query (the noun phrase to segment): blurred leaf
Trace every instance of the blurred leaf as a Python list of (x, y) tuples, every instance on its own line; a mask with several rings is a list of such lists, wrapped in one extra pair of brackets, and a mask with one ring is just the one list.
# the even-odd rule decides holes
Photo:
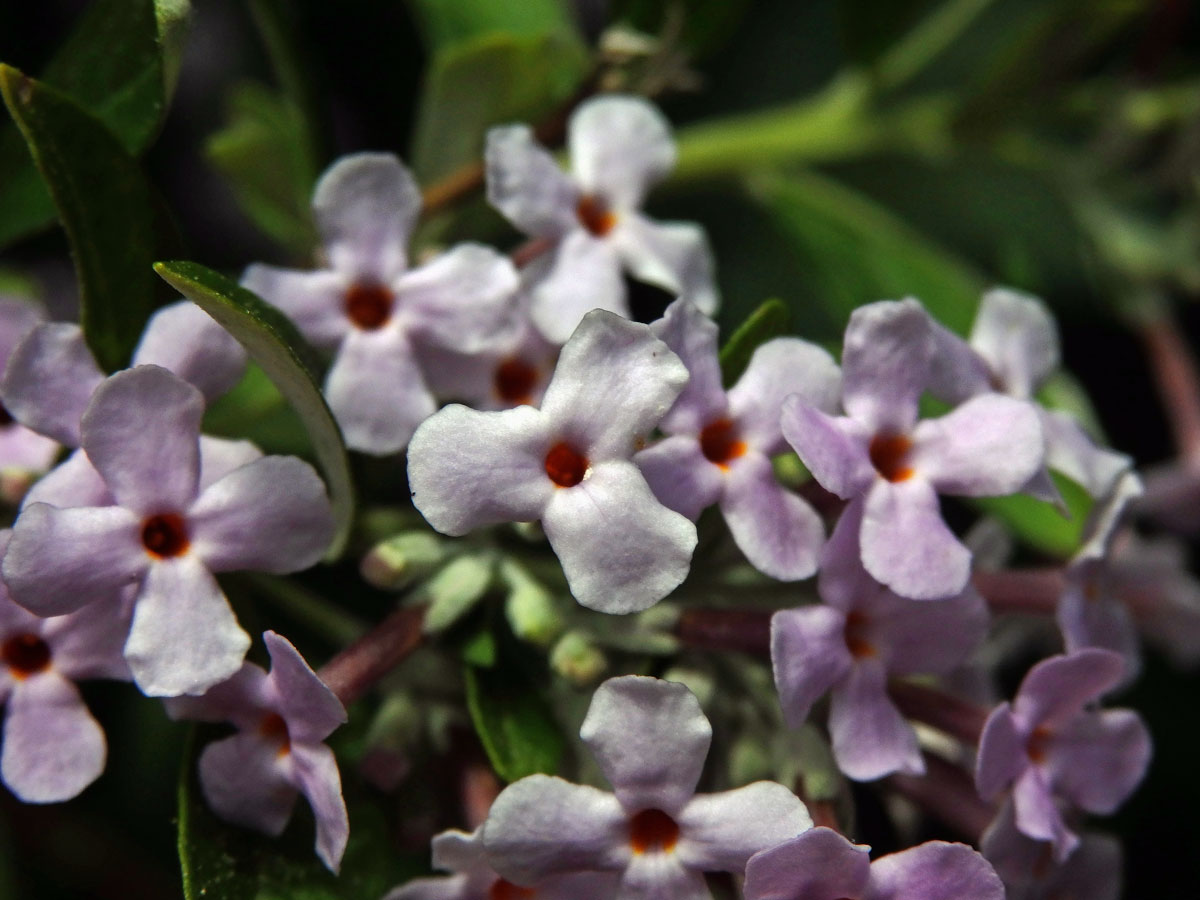
[[(789, 240), (810, 293), (805, 302), (820, 307), (832, 320), (844, 323), (855, 308), (871, 301), (915, 296), (946, 326), (963, 333), (971, 323), (983, 282), (980, 276), (964, 263), (862, 195), (821, 176), (808, 172), (781, 176), (760, 176), (749, 182), (753, 194), (773, 215), (777, 227)], [(809, 315), (803, 303), (792, 308), (798, 319)]]
[(318, 370), (315, 353), (288, 319), (275, 308), (228, 278), (193, 262), (157, 262), (153, 268), (166, 281), (203, 309), (244, 345), (251, 357), (267, 374), (303, 421), (324, 474), (332, 503), (337, 530), (327, 555), (329, 559), (336, 558), (344, 548), (353, 523), (354, 492), (345, 445), (339, 428), (322, 395), (316, 375)]
[[(76, 27), (46, 67), (39, 81), (58, 89), (107, 127), (126, 151), (136, 156), (149, 145), (164, 118), (182, 54), (182, 37), (191, 7), (187, 0), (95, 0), (80, 17)], [(5, 126), (0, 135), (0, 247), (51, 223), (55, 207), (43, 186), (16, 130)]]
[[(185, 755), (178, 785), (178, 848), (185, 900), (379, 900), (389, 889), (421, 872), (419, 864), (397, 852), (385, 816), (375, 803), (347, 788), (346, 797), (351, 827), (340, 876), (333, 876), (321, 863), (314, 852), (312, 815), (303, 797), (299, 799), (289, 827), (280, 838), (273, 838), (221, 821), (207, 808), (195, 772), (199, 749), (196, 728)], [(216, 729), (203, 729), (200, 734), (216, 733)]]
[(534, 35), (486, 34), (452, 46), (436, 54), (428, 69), (418, 108), (412, 153), (413, 168), (424, 183), (446, 175), (480, 158), (487, 128), (511, 122), (537, 122), (563, 105), (575, 92), (588, 71), (588, 53), (578, 37), (558, 30)]
[(790, 327), (790, 314), (786, 304), (777, 299), (769, 299), (762, 304), (736, 329), (720, 351), (720, 360), (723, 381), (727, 388), (734, 384), (745, 370), (755, 350), (762, 344), (771, 339), (788, 334)]
[(302, 421), (260, 366), (251, 361), (244, 376), (232, 390), (213, 401), (206, 410), (203, 429), (204, 433), (225, 438), (250, 440), (267, 453), (305, 456), (311, 454), (312, 448)]
[(503, 662), (483, 671), (470, 664), (464, 666), (467, 706), (476, 731), (497, 775), (509, 783), (536, 773), (554, 774), (565, 747), (565, 740), (546, 701), (542, 698), (538, 684), (523, 672), (517, 664), (501, 657)]
[(871, 63), (894, 43), (897, 35), (902, 33), (918, 21), (920, 17), (938, 4), (941, 0), (843, 0), (835, 5), (835, 10), (841, 44), (847, 56), (856, 63), (863, 65)]
[(693, 57), (704, 56), (718, 49), (728, 42), (750, 7), (750, 0), (652, 0), (625, 0), (617, 6), (614, 17), (640, 32), (660, 37), (676, 45)]
[(54, 200), (71, 249), (79, 285), (82, 325), (89, 346), (102, 369), (112, 371), (125, 366), (155, 305), (157, 285), (151, 274), (152, 261), (164, 251), (171, 252), (171, 226), (166, 223), (160, 200), (143, 176), (137, 163), (107, 128), (63, 94), (6, 65), (0, 65), (0, 91)]
[(257, 84), (247, 83), (235, 88), (229, 98), (228, 125), (208, 138), (205, 148), (206, 157), (232, 184), (238, 202), (249, 217), (267, 234), (297, 255), (307, 255), (316, 244), (316, 235), (311, 213), (311, 194), (317, 176), (316, 163), (308, 148), (305, 123), (297, 107), (276, 92)]
[(1050, 474), (1059, 489), (1070, 513), (1069, 517), (1064, 515), (1054, 505), (1023, 494), (992, 498), (977, 498), (970, 501), (974, 506), (999, 519), (1009, 527), (1020, 541), (1042, 552), (1061, 559), (1068, 559), (1079, 549), (1093, 500), (1081, 486), (1055, 471)]
[(467, 41), (482, 35), (501, 33), (511, 35), (538, 36), (553, 32), (570, 33), (575, 29), (567, 4), (561, 0), (408, 0), (421, 27), (427, 46), (433, 51)]

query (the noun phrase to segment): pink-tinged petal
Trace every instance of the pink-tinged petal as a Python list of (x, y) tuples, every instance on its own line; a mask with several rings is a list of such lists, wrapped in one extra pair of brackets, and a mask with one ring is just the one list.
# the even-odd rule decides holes
[(1053, 316), (1040, 300), (1010, 289), (998, 288), (984, 293), (970, 336), (970, 344), (987, 362), (994, 378), (1003, 392), (1022, 399), (1031, 398), (1036, 389), (1059, 365), (1059, 345), (1057, 329)]
[(991, 865), (975, 850), (965, 845), (931, 841), (901, 852), (884, 856), (871, 865), (869, 886), (862, 900), (1005, 900), (1005, 887)]
[(621, 887), (621, 877), (615, 873), (603, 872), (581, 872), (552, 878), (538, 884), (535, 893), (537, 900), (600, 900), (615, 900)]
[(780, 421), (782, 434), (821, 485), (843, 499), (849, 499), (865, 491), (875, 479), (876, 473), (871, 463), (868, 451), (871, 436), (860, 423), (848, 418), (831, 416), (796, 396), (784, 400)]
[(402, 331), (386, 327), (376, 331), (354, 330), (343, 340), (325, 382), (325, 395), (350, 448), (377, 455), (390, 454), (404, 449), (417, 426), (436, 411), (437, 406), (415, 361), (412, 348)]
[(55, 441), (19, 424), (12, 423), (7, 425), (0, 425), (0, 471), (15, 469), (39, 474), (49, 469), (56, 458), (60, 445)]
[(690, 223), (657, 223), (635, 212), (628, 212), (619, 217), (618, 223), (610, 235), (625, 267), (636, 280), (653, 285), (688, 300), (704, 313), (710, 315), (716, 312), (719, 302), (714, 276), (713, 255), (704, 231), (700, 226)]
[(252, 442), (245, 440), (232, 440), (200, 435), (200, 472), (198, 489), (201, 493), (209, 487), (233, 471), (262, 457), (263, 453)]
[(759, 852), (775, 846), (814, 826), (805, 806), (793, 792), (775, 782), (759, 781), (740, 788), (719, 793), (696, 795), (680, 812), (678, 818), (681, 834), (676, 853), (687, 868), (703, 871), (725, 871), (741, 875), (750, 857)]
[(692, 797), (711, 743), (712, 729), (694, 694), (683, 684), (630, 675), (606, 680), (595, 692), (579, 733), (623, 806), (631, 815), (645, 809), (658, 809), (674, 817)]
[(1117, 839), (1103, 834), (1084, 834), (1079, 846), (1042, 881), (1040, 898), (1071, 900), (1119, 900), (1122, 892), (1122, 845)]
[(992, 383), (992, 376), (987, 363), (966, 341), (937, 322), (932, 322), (932, 330), (935, 346), (928, 389), (933, 396), (951, 405), (957, 405), (975, 396), (998, 389)]
[(863, 604), (864, 600), (887, 590), (868, 574), (863, 566), (860, 537), (865, 501), (859, 497), (844, 508), (821, 554), (818, 578), (818, 592), (823, 602), (847, 614)]
[(674, 167), (675, 151), (669, 123), (657, 108), (641, 97), (608, 95), (587, 101), (576, 110), (568, 124), (568, 145), (574, 174), (584, 192), (597, 194), (610, 205), (621, 210), (637, 207), (651, 185), (661, 180)]
[(431, 864), (435, 870), (451, 872), (465, 872), (489, 869), (483, 847), (481, 829), (470, 833), (455, 829), (451, 829), (434, 836), (431, 841)]
[(796, 609), (776, 611), (771, 620), (771, 651), (775, 682), (786, 721), (792, 727), (799, 727), (806, 719), (812, 706), (833, 687), (845, 679), (854, 664), (845, 640), (846, 616), (842, 613), (826, 606), (814, 605)]
[(115, 500), (103, 479), (91, 464), (85, 451), (81, 448), (74, 451), (61, 463), (37, 481), (24, 497), (22, 503), (23, 508), (38, 503), (45, 503), (59, 508), (105, 506), (114, 504)]
[(1066, 727), (1054, 733), (1046, 745), (1046, 768), (1056, 793), (1088, 812), (1103, 815), (1110, 815), (1127, 799), (1144, 777), (1152, 754), (1150, 734), (1138, 714), (1130, 710), (1107, 710), (1080, 717)]
[(21, 340), (36, 326), (44, 320), (45, 315), (42, 309), (30, 301), (0, 294), (0, 368), (2, 368)]
[(636, 454), (634, 460), (659, 502), (695, 522), (702, 511), (718, 501), (724, 488), (725, 476), (720, 468), (705, 457), (697, 440), (692, 436), (680, 435), (669, 437)]
[(193, 552), (214, 573), (241, 569), (284, 573), (302, 570), (318, 562), (333, 536), (334, 524), (323, 482), (310, 465), (293, 457), (265, 456), (237, 469), (207, 488), (187, 513)]
[(137, 600), (131, 630), (124, 650), (137, 686), (148, 696), (177, 696), (183, 694), (198, 694), (233, 675), (240, 667), (251, 642), (238, 623), (226, 599), (212, 575), (196, 557), (191, 554), (155, 562), (150, 567)]
[(285, 766), (280, 757), (278, 745), (252, 733), (240, 733), (208, 745), (200, 755), (199, 772), (203, 794), (211, 809), (223, 820), (273, 836), (281, 834), (290, 818), (297, 794), (297, 788), (287, 780)]
[(650, 325), (651, 331), (679, 356), (689, 373), (688, 382), (660, 424), (660, 429), (669, 434), (698, 435), (706, 425), (727, 415), (727, 404), (718, 357), (718, 325), (687, 299), (680, 299), (669, 305), (662, 318)]
[(986, 603), (976, 590), (969, 584), (961, 594), (944, 600), (935, 600), (916, 603), (889, 593), (879, 597), (879, 604), (869, 604), (870, 633), (873, 640), (886, 647), (887, 668), (891, 674), (946, 673), (965, 662), (967, 657), (986, 639), (990, 617)]
[(65, 801), (78, 795), (103, 772), (107, 753), (104, 732), (88, 710), (74, 684), (52, 671), (29, 677), (17, 684), (8, 700), (4, 723), (3, 749), (0, 755), (0, 775), (16, 796), (26, 803), (48, 803)]
[(491, 867), (507, 880), (524, 885), (533, 884), (549, 876), (586, 870), (623, 870), (632, 856), (627, 815), (615, 796), (592, 787), (575, 785), (556, 777), (532, 775), (509, 785), (493, 803), (482, 831), (486, 854)]
[(839, 768), (850, 778), (859, 781), (871, 781), (896, 772), (921, 775), (925, 769), (913, 728), (901, 715), (889, 698), (886, 691), (887, 673), (877, 658), (864, 658), (856, 661), (847, 678), (831, 690), (829, 722), (833, 752)]
[(562, 565), (571, 592), (581, 605), (608, 613), (622, 614), (644, 610), (666, 596), (686, 579), (697, 540), (695, 524), (658, 503), (635, 464), (614, 460), (593, 465), (589, 475), (575, 487), (558, 489), (550, 499), (542, 516), (543, 528)]
[(1133, 461), (1129, 456), (1097, 446), (1078, 422), (1065, 412), (1038, 409), (1046, 443), (1046, 466), (1063, 473), (1082, 486), (1094, 497), (1102, 497), (1111, 491), (1119, 478), (1133, 468)]
[(547, 418), (595, 462), (612, 458), (629, 459), (636, 449), (635, 440), (646, 435), (661, 421), (688, 381), (688, 371), (678, 357), (644, 325), (626, 320), (611, 313), (597, 310), (588, 314), (563, 349), (553, 378), (547, 389), (541, 407)]
[(552, 342), (563, 343), (567, 341), (588, 312), (595, 309), (603, 309), (623, 317), (629, 314), (628, 302), (619, 259), (615, 249), (608, 241), (595, 237), (581, 228), (570, 231), (555, 248), (552, 259), (547, 262), (545, 274), (530, 287), (530, 315), (537, 328)]
[(82, 420), (83, 445), (90, 460), (120, 504), (144, 515), (184, 511), (196, 495), (199, 473), (199, 430), (205, 402), (199, 391), (165, 369), (155, 366), (141, 366), (112, 375), (97, 389)]
[(494, 412), (481, 412), (456, 404), (443, 409), (420, 425), (411, 442), (408, 454), (408, 474), (413, 503), (438, 532), (458, 536), (485, 525), (514, 521), (539, 520), (556, 489), (545, 470), (545, 457), (552, 443), (542, 413), (528, 406)]
[(372, 280), (379, 284), (388, 283), (405, 268), (407, 261), (407, 244), (422, 206), (420, 190), (410, 171), (394, 155), (386, 153), (358, 153), (341, 157), (323, 173), (314, 190), (313, 211), (322, 242), (334, 269), (356, 279)]
[(1018, 777), (1029, 762), (1026, 753), (1027, 736), (1019, 731), (1008, 703), (1001, 703), (989, 716), (982, 731), (976, 762), (975, 782), (977, 790), (984, 799), (990, 800), (996, 796)]
[(414, 879), (401, 886), (394, 889), (384, 896), (383, 900), (478, 900), (487, 895), (482, 892), (488, 889), (466, 875), (460, 875), (427, 877)]
[(867, 494), (860, 537), (864, 567), (870, 575), (902, 596), (918, 600), (943, 598), (960, 593), (965, 587), (970, 573), (971, 553), (948, 528), (942, 518), (937, 496), (932, 487), (921, 478), (916, 477), (902, 482), (892, 483), (879, 479)]
[(232, 676), (199, 695), (163, 698), (164, 708), (173, 720), (216, 722), (230, 722), (242, 731), (254, 731), (260, 728), (264, 720), (273, 711), (270, 705), (272, 691), (268, 688), (267, 675), (259, 665), (246, 662)]
[(785, 488), (776, 480), (770, 459), (756, 451), (750, 451), (729, 466), (724, 494), (720, 502), (722, 512), (735, 542), (755, 568), (779, 581), (795, 581), (815, 574), (825, 536), (823, 520), (806, 501)]
[(12, 599), (39, 615), (46, 616), (70, 613), (89, 603), (119, 598), (127, 587), (137, 583), (151, 561), (140, 540), (141, 521), (133, 514), (122, 507), (60, 509), (37, 502), (23, 510), (14, 525), (12, 537), (3, 561), (3, 575)]
[(54, 669), (73, 681), (101, 678), (129, 681), (132, 677), (123, 655), (123, 648), (130, 627), (132, 606), (126, 596), (93, 602), (70, 615), (46, 619), (42, 633), (51, 650)]
[(837, 898), (859, 897), (866, 886), (870, 867), (868, 847), (851, 843), (837, 832), (825, 827), (817, 827), (754, 856), (747, 865), (744, 892), (745, 900), (833, 900)]
[(1029, 766), (1018, 777), (1013, 788), (1013, 800), (1017, 827), (1023, 834), (1036, 840), (1052, 842), (1054, 846), (1054, 859), (1060, 863), (1066, 859), (1078, 845), (1079, 837), (1068, 828), (1056, 803), (1044, 773), (1039, 766)]
[(935, 348), (930, 319), (921, 304), (911, 298), (900, 301), (881, 301), (858, 308), (852, 314), (845, 334), (842, 358), (844, 408), (849, 415), (863, 424), (873, 433), (905, 434), (917, 420), (919, 398), (929, 383), (931, 365)]
[(1095, 647), (1110, 650), (1121, 655), (1125, 661), (1125, 681), (1130, 682), (1137, 678), (1141, 665), (1140, 642), (1136, 628), (1125, 605), (1113, 595), (1101, 576), (1076, 573), (1071, 579), (1056, 608), (1056, 621), (1063, 635), (1065, 647), (1068, 653), (1089, 647)]
[(273, 631), (268, 631), (262, 635), (273, 664), (269, 678), (278, 699), (278, 711), (286, 721), (291, 740), (296, 743), (313, 744), (320, 742), (348, 719), (343, 705), (306, 662), (291, 643)]
[(80, 442), (80, 421), (94, 391), (105, 379), (88, 348), (79, 325), (64, 323), (46, 323), (36, 327), (18, 344), (8, 361), (0, 387), (4, 406), (18, 422), (67, 446), (76, 447)]
[(293, 743), (290, 754), (293, 781), (312, 806), (316, 827), (315, 848), (319, 858), (332, 872), (337, 873), (347, 844), (349, 833), (348, 815), (342, 793), (340, 775), (333, 752), (324, 744), (305, 744)]
[(711, 896), (704, 874), (684, 867), (676, 853), (650, 852), (635, 855), (622, 875), (618, 894), (619, 900), (661, 900), (666, 897), (675, 900), (710, 900)]
[(149, 321), (133, 357), (132, 365), (152, 364), (166, 368), (196, 387), (211, 401), (227, 392), (236, 385), (246, 367), (247, 353), (240, 343), (210, 316), (192, 302), (184, 300), (159, 309)]
[(550, 154), (536, 142), (531, 128), (525, 125), (507, 125), (490, 129), (487, 134), (485, 152), (488, 202), (527, 235), (556, 237), (576, 225), (577, 189)]
[(352, 328), (346, 312), (346, 295), (354, 283), (341, 273), (327, 270), (307, 271), (284, 269), (261, 264), (253, 264), (246, 269), (241, 280), (242, 285), (285, 313), (308, 340), (315, 345), (324, 349), (333, 349)]
[(1071, 562), (1077, 566), (1084, 564), (1087, 560), (1107, 560), (1119, 527), (1124, 521), (1131, 505), (1143, 496), (1144, 487), (1141, 478), (1133, 471), (1127, 471), (1120, 475), (1106, 493), (1098, 497), (1090, 512), (1084, 528), (1082, 544)]
[(969, 400), (944, 416), (920, 422), (912, 432), (913, 447), (910, 458), (912, 467), (940, 493), (971, 496), (1005, 495), (1021, 490), (1040, 469), (1044, 460), (1044, 443), (1037, 410), (1032, 404), (995, 394), (986, 394)]
[(785, 450), (780, 423), (784, 400), (795, 393), (806, 405), (831, 414), (837, 408), (841, 390), (840, 370), (829, 353), (819, 346), (797, 338), (776, 338), (761, 345), (756, 349), (745, 371), (729, 392), (729, 410), (739, 427), (742, 438), (763, 453), (772, 455)]
[(413, 335), (426, 341), (465, 353), (478, 352), (503, 344), (515, 335), (519, 326), (516, 292), (519, 286), (519, 277), (510, 260), (489, 247), (471, 242), (456, 245), (421, 267), (408, 272), (396, 282), (400, 316)]
[(1124, 662), (1120, 655), (1107, 650), (1088, 648), (1066, 655), (1059, 655), (1042, 661), (1032, 667), (1023, 680), (1013, 705), (1014, 717), (1028, 733), (1040, 725), (1055, 726), (1074, 718), (1086, 704), (1098, 699), (1121, 682), (1124, 670)]

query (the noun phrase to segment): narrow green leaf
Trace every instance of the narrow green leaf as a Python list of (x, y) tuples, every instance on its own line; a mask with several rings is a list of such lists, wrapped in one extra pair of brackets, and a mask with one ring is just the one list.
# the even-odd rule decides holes
[(557, 31), (565, 33), (574, 31), (573, 21), (566, 4), (561, 0), (409, 0), (427, 45), (432, 50), (438, 50), (485, 34), (500, 33), (515, 35), (535, 36)]
[(164, 280), (201, 307), (245, 346), (251, 357), (266, 373), (303, 421), (326, 479), (338, 528), (327, 557), (334, 558), (344, 549), (353, 522), (354, 492), (345, 445), (339, 428), (322, 395), (316, 374), (319, 370), (316, 354), (286, 317), (276, 309), (233, 281), (201, 265), (190, 261), (157, 262), (153, 268)]
[(1052, 472), (1051, 476), (1061, 492), (1070, 515), (1065, 515), (1054, 505), (1023, 494), (994, 498), (978, 498), (971, 501), (973, 505), (996, 517), (1009, 526), (1019, 540), (1040, 551), (1061, 559), (1068, 559), (1080, 548), (1084, 530), (1093, 501), (1084, 488), (1059, 473)]
[(720, 351), (720, 362), (724, 384), (728, 387), (734, 384), (744, 371), (757, 347), (769, 340), (789, 333), (791, 316), (787, 306), (781, 300), (773, 298), (761, 304), (734, 332)]
[(469, 664), (464, 666), (467, 705), (476, 731), (497, 775), (509, 783), (536, 773), (554, 774), (565, 747), (565, 741), (549, 707), (540, 695), (538, 685), (509, 660), (482, 671)]
[(156, 305), (157, 284), (151, 274), (152, 261), (170, 247), (171, 226), (166, 223), (160, 199), (143, 176), (136, 161), (106, 127), (63, 93), (0, 63), (0, 91), (51, 194), (70, 245), (79, 285), (82, 324), (89, 346), (102, 368), (111, 371), (125, 366), (146, 322)]

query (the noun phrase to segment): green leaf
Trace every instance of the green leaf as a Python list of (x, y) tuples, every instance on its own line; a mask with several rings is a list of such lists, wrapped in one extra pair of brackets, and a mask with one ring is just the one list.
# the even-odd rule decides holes
[(555, 774), (566, 743), (548, 705), (539, 692), (539, 686), (512, 661), (501, 658), (501, 663), (483, 671), (470, 664), (464, 666), (467, 706), (476, 731), (497, 775), (509, 783), (535, 773)]
[(751, 5), (749, 0), (680, 0), (674, 3), (664, 3), (659, 0), (626, 0), (618, 7), (617, 16), (631, 27), (644, 34), (660, 36), (691, 55), (704, 56), (726, 44), (736, 32)]
[(973, 318), (984, 280), (971, 267), (865, 197), (833, 181), (810, 172), (778, 176), (759, 176), (750, 183), (752, 194), (770, 211), (780, 232), (788, 238), (804, 273), (809, 294), (791, 307), (803, 334), (824, 332), (830, 322), (842, 326), (856, 307), (873, 301), (916, 296), (934, 317), (953, 330), (965, 332)]
[(994, 498), (978, 498), (971, 501), (977, 508), (998, 518), (1008, 526), (1019, 540), (1034, 548), (1057, 558), (1068, 559), (1080, 548), (1089, 513), (1094, 502), (1084, 488), (1057, 472), (1051, 472), (1051, 476), (1062, 494), (1070, 515), (1066, 516), (1054, 505), (1023, 494)]
[(251, 357), (265, 372), (303, 421), (326, 480), (337, 527), (327, 558), (336, 558), (344, 548), (353, 523), (354, 492), (345, 445), (339, 428), (322, 395), (316, 375), (318, 366), (316, 354), (286, 317), (257, 296), (226, 277), (194, 262), (175, 261), (155, 263), (154, 269), (163, 279), (203, 309), (245, 346)]
[[(136, 156), (150, 144), (165, 115), (181, 57), (183, 33), (191, 5), (185, 0), (97, 0), (88, 7), (71, 34), (46, 67), (39, 80), (59, 90), (106, 126), (125, 150)], [(0, 247), (51, 223), (56, 210), (23, 148), (16, 129), (5, 128), (0, 135)]]
[(150, 273), (153, 260), (171, 247), (172, 227), (167, 223), (160, 199), (144, 178), (136, 161), (106, 127), (62, 93), (0, 63), (0, 91), (51, 194), (70, 245), (80, 290), (81, 322), (88, 344), (101, 367), (109, 372), (125, 366), (156, 303), (157, 284)]
[(360, 792), (355, 792), (351, 778), (345, 778), (345, 792), (351, 827), (348, 845), (338, 877), (326, 870), (314, 853), (312, 815), (302, 797), (287, 829), (280, 838), (273, 838), (221, 821), (207, 808), (195, 772), (200, 742), (196, 740), (197, 735), (215, 734), (216, 729), (193, 729), (178, 781), (178, 825), (177, 842), (185, 900), (377, 900), (393, 887), (422, 872), (420, 862), (397, 852), (384, 812)]
[(565, 3), (560, 0), (409, 0), (420, 26), (426, 44), (430, 49), (437, 50), (487, 34), (498, 33), (513, 35), (536, 36), (556, 31), (567, 34), (574, 31), (573, 21)]
[(755, 350), (762, 344), (771, 339), (788, 334), (790, 326), (790, 313), (786, 305), (781, 300), (772, 298), (764, 302), (738, 327), (720, 351), (720, 362), (724, 384), (728, 387), (734, 384), (745, 370)]
[(557, 31), (534, 35), (489, 33), (454, 45), (437, 54), (429, 67), (418, 109), (412, 154), (413, 168), (423, 182), (442, 177), (481, 158), (486, 130), (494, 125), (516, 122), (537, 122), (560, 107), (574, 94), (588, 70), (588, 53), (577, 36)]

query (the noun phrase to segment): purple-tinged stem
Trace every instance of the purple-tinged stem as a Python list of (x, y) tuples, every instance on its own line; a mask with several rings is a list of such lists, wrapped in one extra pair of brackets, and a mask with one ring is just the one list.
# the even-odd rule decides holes
[(973, 585), (985, 599), (994, 612), (1051, 615), (1055, 613), (1059, 600), (1066, 588), (1066, 579), (1061, 566), (1048, 568), (997, 571), (979, 570), (972, 575)]
[(546, 237), (533, 238), (518, 246), (511, 254), (511, 259), (515, 267), (519, 269), (523, 268), (554, 246), (554, 241)]
[(770, 654), (770, 611), (721, 609), (686, 609), (681, 614), (675, 628), (676, 636), (688, 646), (713, 650), (736, 650), (761, 655)]
[(392, 670), (420, 644), (423, 638), (422, 625), (425, 612), (425, 607), (401, 607), (334, 657), (316, 673), (345, 706), (349, 706)]
[(930, 726), (951, 736), (972, 747), (978, 744), (988, 713), (984, 708), (944, 691), (911, 681), (903, 680), (892, 680), (889, 685), (889, 695), (904, 716)]
[(889, 787), (910, 800), (977, 845), (981, 836), (994, 817), (995, 809), (978, 796), (971, 778), (963, 769), (933, 754), (927, 753), (923, 755), (927, 773), (923, 776), (897, 774), (889, 777), (885, 783)]
[(1163, 308), (1139, 320), (1137, 324), (1173, 436), (1178, 456), (1188, 467), (1200, 467), (1200, 374), (1195, 357), (1180, 335), (1178, 322)]

